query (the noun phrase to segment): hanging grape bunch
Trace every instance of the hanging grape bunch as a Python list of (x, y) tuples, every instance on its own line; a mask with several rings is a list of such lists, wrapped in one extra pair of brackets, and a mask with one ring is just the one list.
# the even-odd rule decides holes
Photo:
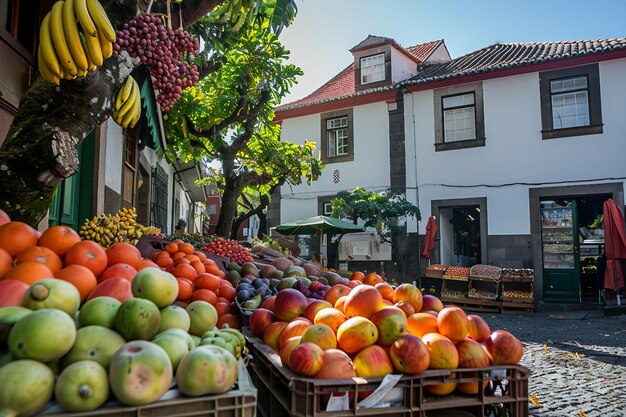
[(173, 29), (166, 26), (159, 15), (147, 13), (142, 13), (123, 25), (122, 30), (117, 31), (117, 40), (113, 47), (116, 54), (123, 49), (127, 51), (132, 58), (138, 57), (144, 65), (148, 66), (150, 73), (153, 78), (153, 88), (159, 92), (157, 100), (163, 112), (167, 112), (180, 97), (183, 89), (195, 85), (199, 79), (199, 72), (197, 67), (192, 61), (199, 51), (199, 41), (181, 28)]

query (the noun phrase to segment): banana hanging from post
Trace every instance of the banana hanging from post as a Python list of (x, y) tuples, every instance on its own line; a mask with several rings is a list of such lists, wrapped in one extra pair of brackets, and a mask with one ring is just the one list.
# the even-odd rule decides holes
[(77, 68), (86, 71), (88, 68), (88, 64), (87, 57), (82, 45), (74, 8), (74, 0), (65, 0), (62, 11), (62, 21), (65, 32), (65, 36), (68, 46)]
[(129, 76), (118, 93), (115, 101), (115, 105), (113, 113), (113, 118), (116, 123), (125, 128), (129, 126), (134, 127), (138, 120), (139, 120), (141, 107), (140, 100), (141, 102), (141, 94), (139, 86), (132, 76)]
[(62, 0), (54, 4), (50, 13), (50, 31), (55, 51), (58, 57), (64, 72), (64, 75), (75, 77), (77, 73), (76, 65), (71, 53), (66, 39), (65, 30), (63, 24), (63, 11), (64, 1)]
[(41, 45), (38, 49), (38, 67), (40, 72), (44, 79), (53, 84), (59, 85), (61, 77), (60, 77), (51, 70), (44, 61), (42, 55), (42, 50)]
[(41, 58), (39, 65), (45, 64), (46, 67), (60, 79), (64, 75), (54, 48), (50, 32), (50, 12), (44, 18), (40, 26), (39, 43), (39, 47)]
[(75, 0), (74, 5), (76, 15), (86, 37), (90, 36), (93, 37), (97, 37), (97, 30), (93, 20), (89, 13), (86, 0)]
[(103, 37), (110, 42), (115, 42), (116, 38), (116, 33), (104, 9), (98, 0), (86, 0), (88, 11), (97, 29), (97, 35)]

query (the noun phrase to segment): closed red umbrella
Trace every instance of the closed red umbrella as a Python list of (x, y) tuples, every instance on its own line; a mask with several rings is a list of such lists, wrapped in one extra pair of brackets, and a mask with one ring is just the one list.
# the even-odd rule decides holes
[(427, 223), (423, 246), (422, 256), (430, 260), (432, 256), (432, 252), (435, 246), (435, 236), (438, 230), (438, 227), (434, 216), (430, 216)]
[(624, 278), (622, 269), (619, 261), (626, 258), (626, 234), (624, 230), (624, 219), (621, 211), (617, 204), (611, 198), (604, 202), (603, 209), (604, 232), (605, 252), (607, 260), (604, 283), (604, 287), (610, 289), (615, 290), (617, 295), (617, 304), (620, 305), (619, 289), (624, 287)]

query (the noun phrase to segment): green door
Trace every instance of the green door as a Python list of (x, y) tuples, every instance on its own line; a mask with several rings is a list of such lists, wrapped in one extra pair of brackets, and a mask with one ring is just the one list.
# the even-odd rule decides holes
[(573, 199), (556, 199), (541, 201), (542, 242), (544, 295), (545, 301), (576, 302), (581, 302), (580, 285), (580, 255), (578, 233), (578, 224), (577, 201)]
[(84, 219), (92, 216), (92, 202), (93, 190), (92, 190), (95, 147), (95, 133), (91, 132), (77, 147), (79, 162), (79, 171), (74, 175), (66, 179), (59, 184), (49, 210), (49, 226), (58, 225), (65, 225), (77, 230), (80, 225), (84, 222)]

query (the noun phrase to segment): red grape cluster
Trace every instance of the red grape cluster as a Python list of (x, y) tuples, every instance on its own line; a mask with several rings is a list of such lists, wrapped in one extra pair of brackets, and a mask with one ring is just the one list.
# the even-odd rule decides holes
[(199, 41), (181, 28), (173, 29), (167, 28), (158, 15), (144, 13), (137, 16), (123, 25), (122, 30), (117, 31), (117, 39), (114, 45), (114, 50), (117, 54), (121, 49), (125, 49), (132, 58), (139, 57), (141, 63), (149, 67), (150, 73), (153, 78), (153, 87), (159, 91), (157, 101), (164, 112), (168, 111), (175, 102), (179, 99), (184, 88), (195, 85), (199, 79), (199, 72), (197, 66), (191, 61), (199, 50)]
[(202, 250), (216, 255), (228, 257), (232, 263), (234, 262), (240, 265), (246, 262), (252, 262), (253, 260), (248, 249), (238, 244), (237, 240), (229, 240), (219, 237), (208, 242), (202, 249)]

